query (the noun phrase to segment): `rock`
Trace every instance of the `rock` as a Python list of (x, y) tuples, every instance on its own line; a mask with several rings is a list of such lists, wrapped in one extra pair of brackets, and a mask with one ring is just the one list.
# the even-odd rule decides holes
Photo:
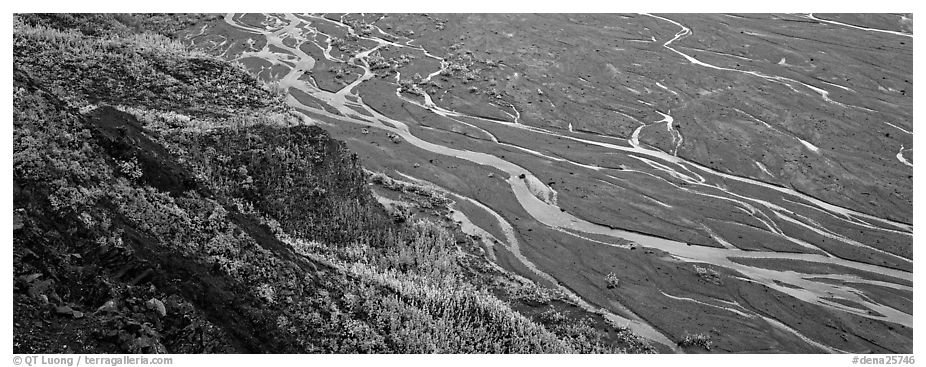
[(83, 313), (72, 309), (71, 307), (64, 305), (66, 306), (59, 306), (55, 308), (56, 313), (63, 315), (67, 315), (71, 316), (75, 318), (81, 318), (85, 315)]
[(15, 211), (13, 213), (13, 227), (14, 231), (18, 230), (22, 228), (24, 224), (19, 212)]
[(146, 302), (146, 306), (151, 310), (155, 311), (162, 317), (166, 316), (166, 308), (164, 304), (159, 299), (153, 298)]
[(96, 312), (116, 312), (117, 308), (116, 303), (114, 300), (109, 300), (97, 309)]
[(26, 283), (31, 283), (38, 279), (38, 278), (42, 276), (42, 273), (35, 273), (33, 274), (28, 275), (24, 276), (21, 276), (21, 280)]
[(518, 176), (520, 179), (523, 179), (527, 176), (523, 173)]
[(33, 280), (33, 282), (28, 283), (29, 285), (27, 290), (27, 294), (32, 297), (37, 298), (41, 295), (48, 293), (54, 296), (53, 281), (49, 279), (47, 280)]

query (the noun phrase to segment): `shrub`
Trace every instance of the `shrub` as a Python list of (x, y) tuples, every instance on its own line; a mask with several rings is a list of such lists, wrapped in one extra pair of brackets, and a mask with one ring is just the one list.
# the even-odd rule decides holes
[(560, 292), (536, 285), (532, 283), (527, 283), (509, 287), (508, 292), (512, 299), (522, 301), (529, 305), (542, 305), (549, 304), (554, 300), (563, 298)]
[(618, 287), (619, 283), (619, 279), (615, 273), (611, 272), (606, 276), (607, 288), (609, 289), (613, 289)]
[(402, 203), (397, 203), (386, 208), (389, 210), (390, 214), (395, 220), (398, 224), (399, 223), (405, 222), (412, 217), (412, 211), (410, 206), (406, 204)]
[(696, 265), (694, 265), (694, 268), (698, 277), (703, 280), (709, 283), (717, 285), (722, 285), (722, 278), (720, 273), (715, 270), (711, 268), (707, 268)]
[(711, 350), (712, 342), (710, 336), (703, 333), (696, 334), (686, 334), (684, 338), (676, 344), (682, 347), (699, 347), (709, 351)]

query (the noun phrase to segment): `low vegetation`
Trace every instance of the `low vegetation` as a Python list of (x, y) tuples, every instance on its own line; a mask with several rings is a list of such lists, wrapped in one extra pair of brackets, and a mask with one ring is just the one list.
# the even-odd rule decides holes
[(607, 288), (609, 289), (613, 289), (618, 287), (619, 285), (619, 279), (615, 273), (611, 272), (606, 276)]
[(703, 333), (698, 333), (696, 334), (686, 334), (684, 338), (678, 342), (678, 345), (682, 347), (694, 347), (701, 348), (707, 351), (711, 351), (712, 342), (710, 336)]
[(709, 283), (716, 285), (723, 285), (721, 274), (712, 268), (695, 265), (694, 268), (698, 277), (702, 280)]
[(451, 202), (446, 193), (433, 187), (425, 185), (414, 184), (394, 179), (385, 174), (377, 172), (365, 171), (369, 176), (370, 181), (387, 189), (407, 194), (412, 194), (408, 197), (413, 198), (417, 207), (424, 209), (444, 208), (448, 207)]

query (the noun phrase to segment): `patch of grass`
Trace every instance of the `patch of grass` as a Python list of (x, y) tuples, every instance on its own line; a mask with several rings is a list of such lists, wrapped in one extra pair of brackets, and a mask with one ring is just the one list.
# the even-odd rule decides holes
[(723, 284), (722, 278), (720, 273), (713, 269), (695, 265), (694, 266), (695, 271), (698, 277), (707, 282), (712, 284), (719, 285)]
[(507, 291), (512, 299), (520, 301), (530, 305), (545, 305), (549, 304), (554, 300), (561, 300), (565, 298), (561, 292), (538, 286), (532, 283), (525, 283), (523, 284), (513, 285), (508, 287)]
[(711, 350), (712, 342), (710, 336), (704, 333), (698, 333), (696, 334), (686, 334), (684, 338), (676, 343), (682, 347), (697, 347), (709, 351)]
[(446, 193), (439, 189), (431, 186), (407, 182), (394, 179), (385, 174), (377, 172), (365, 171), (369, 176), (370, 181), (375, 184), (391, 190), (407, 194), (415, 201), (416, 206), (423, 209), (448, 208), (451, 202)]
[(240, 69), (206, 54), (190, 50), (184, 45), (166, 36), (149, 33), (92, 37), (75, 30), (58, 30), (39, 24), (34, 26), (19, 21), (14, 28), (14, 66), (38, 79), (50, 89), (59, 90), (68, 103), (77, 107), (103, 103), (151, 107), (202, 116), (229, 117), (241, 112), (247, 113), (280, 105), (283, 97), (259, 87), (256, 79)]

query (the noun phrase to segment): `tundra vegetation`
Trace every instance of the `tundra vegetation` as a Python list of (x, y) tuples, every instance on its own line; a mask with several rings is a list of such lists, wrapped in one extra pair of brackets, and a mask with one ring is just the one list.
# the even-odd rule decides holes
[(681, 340), (678, 343), (679, 346), (688, 348), (689, 347), (701, 348), (707, 351), (711, 351), (712, 342), (710, 336), (701, 332), (696, 334), (688, 334)]

